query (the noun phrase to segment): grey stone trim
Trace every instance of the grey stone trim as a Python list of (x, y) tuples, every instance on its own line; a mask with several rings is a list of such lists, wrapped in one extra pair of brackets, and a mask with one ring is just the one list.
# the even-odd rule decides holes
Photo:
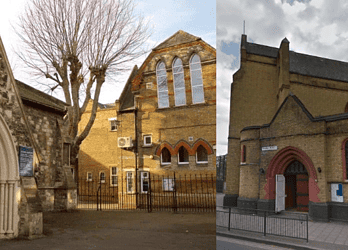
[(330, 208), (328, 203), (320, 203), (312, 202), (310, 201), (308, 205), (309, 205), (309, 217), (315, 221), (321, 221), (328, 222), (329, 220), (329, 210)]
[(254, 198), (250, 198), (238, 197), (237, 202), (237, 207), (240, 208), (253, 209), (257, 209), (257, 200), (259, 199)]

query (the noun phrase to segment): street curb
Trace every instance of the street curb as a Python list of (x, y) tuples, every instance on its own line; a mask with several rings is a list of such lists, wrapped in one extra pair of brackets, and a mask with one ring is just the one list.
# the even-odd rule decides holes
[(274, 245), (280, 247), (288, 248), (290, 247), (297, 250), (313, 250), (313, 249), (317, 250), (321, 250), (324, 248), (316, 248), (305, 246), (301, 246), (293, 244), (287, 244), (279, 242), (266, 239), (259, 239), (250, 237), (242, 236), (230, 233), (229, 234), (218, 232), (216, 232), (216, 236), (226, 237), (229, 238), (233, 238), (242, 240), (251, 241), (257, 243), (262, 243), (270, 245)]

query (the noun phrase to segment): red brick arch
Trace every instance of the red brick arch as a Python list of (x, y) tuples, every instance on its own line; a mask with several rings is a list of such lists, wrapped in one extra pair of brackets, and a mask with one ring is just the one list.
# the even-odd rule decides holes
[(171, 155), (176, 155), (177, 153), (176, 154), (173, 148), (169, 143), (165, 142), (164, 142), (160, 145), (159, 145), (156, 151), (155, 155), (160, 156), (163, 148), (167, 148), (169, 151)]
[(183, 141), (179, 141), (176, 145), (174, 150), (175, 154), (178, 154), (179, 149), (181, 146), (185, 147), (189, 154), (190, 155), (195, 155), (195, 151), (192, 150), (190, 146), (187, 142), (182, 140)]
[(296, 160), (302, 163), (305, 167), (308, 173), (309, 177), (309, 200), (313, 202), (321, 202), (317, 196), (320, 190), (316, 181), (317, 179), (317, 174), (313, 163), (306, 153), (300, 149), (293, 147), (289, 146), (284, 148), (277, 153), (272, 159), (268, 167), (266, 175), (267, 183), (264, 188), (266, 192), (264, 199), (275, 199), (275, 176), (278, 174), (283, 174), (288, 166), (292, 161)]
[(206, 149), (208, 154), (212, 154), (213, 152), (213, 150), (211, 146), (205, 141), (201, 139), (200, 139), (196, 141), (193, 146), (192, 150), (195, 152), (196, 152), (198, 147), (201, 145)]

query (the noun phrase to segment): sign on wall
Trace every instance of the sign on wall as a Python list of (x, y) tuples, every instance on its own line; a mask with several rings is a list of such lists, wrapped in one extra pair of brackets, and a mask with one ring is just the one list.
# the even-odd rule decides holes
[(264, 151), (271, 151), (279, 149), (276, 147), (278, 146), (265, 146), (267, 147), (262, 147), (261, 150)]
[(162, 187), (164, 192), (165, 191), (174, 191), (174, 179), (170, 178), (163, 178)]
[(19, 146), (19, 176), (33, 176), (33, 148), (29, 147), (21, 146)]
[(336, 202), (343, 202), (343, 187), (342, 183), (331, 183), (331, 201)]

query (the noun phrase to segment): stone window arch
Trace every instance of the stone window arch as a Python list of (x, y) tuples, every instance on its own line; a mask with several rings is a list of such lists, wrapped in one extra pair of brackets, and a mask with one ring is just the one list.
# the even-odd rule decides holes
[(200, 58), (197, 54), (193, 54), (190, 60), (190, 72), (191, 82), (192, 98), (192, 102), (193, 104), (200, 103), (204, 103), (204, 92), (202, 75), (202, 71)]
[(157, 65), (156, 70), (157, 83), (158, 103), (158, 108), (164, 108), (169, 107), (168, 87), (167, 80), (167, 75), (166, 68), (164, 62), (160, 61)]
[(174, 93), (175, 97), (175, 105), (177, 106), (186, 105), (186, 97), (185, 88), (184, 71), (182, 62), (180, 58), (175, 58), (173, 62), (172, 68), (173, 70)]

